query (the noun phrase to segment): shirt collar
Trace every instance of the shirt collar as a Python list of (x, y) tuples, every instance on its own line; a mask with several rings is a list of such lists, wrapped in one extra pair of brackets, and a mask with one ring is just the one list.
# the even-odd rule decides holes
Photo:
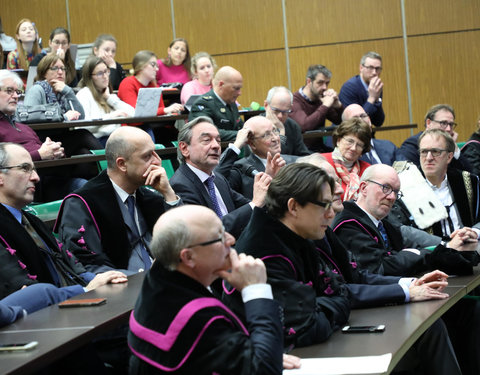
[(206, 183), (205, 182), (209, 177), (214, 176), (214, 175), (213, 171), (211, 175), (210, 175), (203, 171), (188, 163), (185, 164), (192, 170), (192, 171), (201, 181), (202, 183)]
[(442, 190), (448, 187), (448, 179), (446, 174), (444, 178), (444, 179), (441, 183), (440, 187), (438, 187), (434, 185), (427, 179), (426, 180), (427, 184), (434, 190)]
[(361, 82), (366, 91), (368, 91), (368, 86), (364, 80), (363, 79), (361, 75), (359, 75), (360, 79)]
[(127, 199), (130, 195), (133, 195), (136, 199), (136, 190), (133, 194), (129, 194), (126, 192), (120, 187), (111, 179), (110, 180), (111, 182), (115, 191), (118, 195), (120, 197), (121, 201), (125, 203)]
[(215, 91), (214, 89), (213, 91), (217, 98), (221, 101), (224, 106), (228, 105), (227, 104)]
[(377, 219), (361, 207), (355, 202), (360, 209), (369, 217), (376, 227), (378, 227), (378, 225), (380, 221), (380, 220)]
[(15, 208), (2, 203), (3, 206), (14, 216), (16, 220), (20, 223), (22, 222), (22, 211)]
[(299, 92), (300, 95), (310, 103), (315, 103), (303, 92), (303, 88), (305, 87), (301, 87), (298, 92)]

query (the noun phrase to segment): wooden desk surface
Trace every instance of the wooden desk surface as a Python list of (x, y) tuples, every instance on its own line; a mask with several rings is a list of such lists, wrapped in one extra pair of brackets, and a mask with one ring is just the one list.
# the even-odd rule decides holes
[(90, 292), (73, 298), (79, 299), (103, 297), (108, 299), (105, 305), (90, 307), (66, 308), (62, 309), (55, 305), (38, 311), (10, 325), (0, 329), (0, 344), (35, 341), (39, 342), (38, 347), (28, 352), (18, 353), (0, 353), (0, 374), (28, 374), (36, 371), (86, 344), (96, 337), (120, 325), (127, 323), (130, 312), (133, 308), (143, 281), (144, 273), (140, 273), (129, 277), (128, 283), (115, 285), (111, 284), (100, 287)]

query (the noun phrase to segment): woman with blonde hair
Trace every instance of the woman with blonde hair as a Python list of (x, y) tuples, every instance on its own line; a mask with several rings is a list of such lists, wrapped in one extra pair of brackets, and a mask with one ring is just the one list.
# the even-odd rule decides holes
[(19, 69), (28, 70), (30, 62), (32, 61), (35, 56), (41, 52), (38, 42), (38, 36), (34, 24), (31, 20), (25, 18), (20, 20), (16, 27), (16, 32), (17, 48), (9, 53), (7, 57), (7, 70)]
[(217, 66), (213, 57), (206, 52), (198, 52), (192, 57), (191, 64), (191, 72), (193, 77), (192, 81), (187, 82), (183, 87), (181, 93), (181, 103), (184, 105), (192, 95), (202, 95), (211, 90), (212, 88), (212, 80)]

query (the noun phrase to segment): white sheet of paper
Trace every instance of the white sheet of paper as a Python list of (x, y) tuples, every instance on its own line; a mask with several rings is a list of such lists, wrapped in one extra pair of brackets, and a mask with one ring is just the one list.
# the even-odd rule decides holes
[(301, 358), (301, 369), (283, 370), (283, 375), (332, 375), (355, 374), (373, 374), (386, 373), (392, 357), (391, 352), (383, 355), (375, 356), (349, 357), (317, 358)]

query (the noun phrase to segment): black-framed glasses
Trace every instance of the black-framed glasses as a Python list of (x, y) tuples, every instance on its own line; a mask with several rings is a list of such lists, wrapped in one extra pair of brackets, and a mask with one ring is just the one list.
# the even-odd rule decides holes
[(357, 118), (364, 119), (369, 117), (370, 116), (366, 113), (362, 113), (358, 115), (353, 117)]
[(382, 71), (382, 67), (381, 66), (377, 67), (371, 66), (362, 65), (364, 68), (370, 71), (377, 71), (375, 72), (380, 73)]
[(431, 121), (436, 123), (439, 124), (442, 129), (447, 129), (445, 128), (450, 127), (452, 130), (456, 128), (457, 124), (457, 123), (444, 120), (443, 121), (439, 121), (432, 119)]
[(54, 66), (49, 68), (50, 70), (55, 72), (60, 71), (66, 72), (66, 67), (62, 67)]
[(420, 156), (423, 158), (426, 158), (429, 152), (434, 158), (441, 156), (440, 155), (444, 152), (448, 152), (448, 150), (444, 149), (432, 148), (430, 149), (419, 149)]
[(309, 200), (309, 202), (315, 205), (325, 208), (325, 211), (328, 211), (332, 206), (333, 202), (331, 201), (326, 202), (315, 200)]
[(272, 112), (282, 114), (288, 114), (292, 113), (292, 110), (290, 109), (284, 110), (276, 108), (277, 107), (270, 106), (270, 110), (271, 108)]
[(94, 76), (98, 78), (102, 78), (104, 76), (110, 76), (110, 73), (111, 75), (110, 69), (106, 69), (108, 70), (101, 71), (91, 75)]
[(382, 188), (382, 192), (387, 196), (391, 194), (393, 192), (397, 200), (403, 197), (403, 193), (399, 190), (396, 190), (394, 189), (389, 185), (382, 184), (378, 182), (371, 180), (366, 180), (367, 182), (371, 182), (381, 187)]
[(7, 170), (12, 169), (18, 169), (27, 174), (32, 174), (36, 169), (34, 165), (29, 163), (23, 163), (18, 165), (12, 166), (0, 166), (0, 170), (7, 169)]
[(275, 128), (271, 130), (273, 131), (268, 131), (263, 134), (263, 135), (252, 138), (254, 139), (270, 139), (279, 135), (280, 134), (280, 130), (276, 128)]
[(7, 93), (7, 95), (11, 96), (15, 93), (19, 96), (23, 95), (24, 92), (23, 91), (18, 89), (14, 89), (13, 87), (0, 87), (0, 91)]
[(225, 232), (223, 231), (221, 236), (218, 238), (204, 242), (199, 243), (188, 246), (189, 248), (199, 246), (203, 247), (206, 246), (219, 242), (225, 243)]

